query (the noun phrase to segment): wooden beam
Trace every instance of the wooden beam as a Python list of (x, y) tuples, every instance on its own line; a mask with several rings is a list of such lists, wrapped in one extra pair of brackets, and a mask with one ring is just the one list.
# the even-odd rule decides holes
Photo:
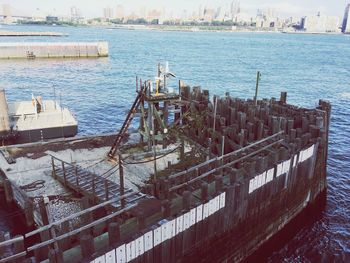
[[(48, 225), (35, 230), (24, 235), (27, 238), (34, 235), (46, 230), (50, 229), (51, 227), (56, 226), (64, 222), (75, 218), (85, 214), (93, 211), (97, 209), (105, 206), (110, 204), (114, 202), (118, 202), (121, 200), (137, 194), (141, 194), (142, 198), (146, 195), (140, 193), (141, 192), (132, 192), (119, 197), (120, 198), (115, 198), (102, 203), (84, 210), (73, 214), (67, 217), (54, 222)], [(0, 247), (1, 245), (3, 243), (0, 243)]]
[(170, 192), (175, 191), (185, 186), (189, 185), (194, 182), (198, 180), (200, 180), (216, 172), (221, 169), (231, 166), (234, 164), (243, 160), (257, 154), (258, 153), (265, 150), (270, 147), (271, 147), (276, 144), (280, 143), (284, 141), (284, 139), (279, 139), (281, 140), (272, 143), (258, 150), (244, 156), (227, 164), (221, 166), (217, 168), (215, 168), (199, 176), (192, 179), (187, 182), (177, 185), (169, 189)]
[(232, 152), (222, 156), (219, 156), (204, 162), (199, 164), (195, 166), (193, 166), (186, 170), (169, 176), (169, 179), (173, 179), (183, 175), (189, 172), (195, 171), (195, 170), (204, 166), (212, 163), (219, 160), (235, 155), (244, 151), (261, 143), (265, 142), (278, 136), (279, 135), (283, 134), (283, 131), (280, 132), (256, 142), (249, 145), (236, 151)]
[(34, 245), (28, 248), (27, 249), (28, 252), (33, 251), (37, 249), (51, 244), (71, 236), (79, 233), (90, 228), (100, 224), (108, 220), (112, 219), (112, 218), (121, 214), (137, 206), (138, 204), (136, 203), (116, 212), (94, 221), (77, 229), (73, 230), (68, 233), (43, 242), (39, 244)]

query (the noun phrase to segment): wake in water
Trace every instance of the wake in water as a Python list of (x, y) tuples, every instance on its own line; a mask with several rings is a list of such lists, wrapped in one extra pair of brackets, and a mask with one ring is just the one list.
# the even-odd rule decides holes
[(340, 94), (340, 98), (343, 99), (350, 100), (350, 92), (344, 92)]

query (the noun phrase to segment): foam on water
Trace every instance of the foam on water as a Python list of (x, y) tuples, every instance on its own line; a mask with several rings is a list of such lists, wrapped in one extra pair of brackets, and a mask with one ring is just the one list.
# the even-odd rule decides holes
[(343, 99), (350, 100), (350, 92), (344, 92), (340, 94), (340, 98)]

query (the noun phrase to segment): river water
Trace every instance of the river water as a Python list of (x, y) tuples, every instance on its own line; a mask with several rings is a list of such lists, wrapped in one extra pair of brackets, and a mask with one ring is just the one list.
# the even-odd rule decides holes
[[(331, 125), (328, 173), (328, 195), (325, 209), (314, 223), (305, 227), (281, 249), (272, 253), (268, 260), (272, 262), (350, 262), (350, 69), (350, 36), (340, 35), (305, 35), (270, 33), (182, 32), (149, 31), (143, 30), (119, 30), (94, 28), (55, 27), (3, 26), (3, 29), (25, 31), (55, 31), (69, 34), (69, 37), (1, 38), (0, 41), (109, 41), (110, 53), (109, 58), (91, 59), (21, 60), (0, 60), (0, 86), (6, 89), (8, 100), (29, 100), (32, 93), (52, 99), (54, 86), (57, 99), (75, 113), (79, 122), (79, 134), (84, 135), (116, 131), (121, 124), (133, 100), (135, 93), (135, 76), (140, 76), (145, 80), (154, 76), (157, 62), (169, 61), (171, 71), (190, 85), (200, 85), (212, 94), (224, 95), (225, 91), (243, 98), (254, 97), (256, 71), (261, 71), (262, 75), (259, 97), (279, 97), (280, 91), (288, 91), (288, 102), (305, 107), (314, 107), (320, 98), (331, 101), (333, 107)], [(7, 219), (9, 215), (0, 210), (0, 231), (11, 227)]]

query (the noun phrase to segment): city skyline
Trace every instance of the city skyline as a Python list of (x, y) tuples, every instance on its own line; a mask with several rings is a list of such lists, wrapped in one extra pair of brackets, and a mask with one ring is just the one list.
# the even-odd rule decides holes
[[(137, 0), (101, 0), (97, 2), (92, 0), (62, 0), (59, 2), (47, 0), (33, 0), (29, 1), (21, 0), (10, 0), (0, 1), (0, 4), (9, 4), (17, 11), (27, 13), (40, 12), (55, 15), (68, 15), (72, 6), (77, 6), (81, 11), (83, 16), (91, 18), (103, 16), (103, 8), (109, 7), (114, 8), (118, 5), (124, 5), (126, 12), (138, 11), (141, 7), (145, 6), (149, 9), (157, 9), (162, 10), (163, 8), (179, 14), (185, 9), (190, 12), (196, 12), (201, 5), (202, 7), (215, 8), (220, 7), (228, 9), (233, 0), (194, 0), (190, 1), (180, 0), (149, 0), (146, 4)], [(283, 16), (301, 16), (313, 14), (320, 12), (324, 14), (342, 17), (344, 13), (344, 8), (350, 1), (348, 0), (338, 0), (336, 4), (325, 0), (311, 0), (307, 2), (302, 0), (288, 1), (284, 1), (270, 0), (264, 3), (258, 0), (240, 0), (242, 11), (255, 16), (257, 9), (263, 9), (270, 8), (274, 9), (277, 14)]]

